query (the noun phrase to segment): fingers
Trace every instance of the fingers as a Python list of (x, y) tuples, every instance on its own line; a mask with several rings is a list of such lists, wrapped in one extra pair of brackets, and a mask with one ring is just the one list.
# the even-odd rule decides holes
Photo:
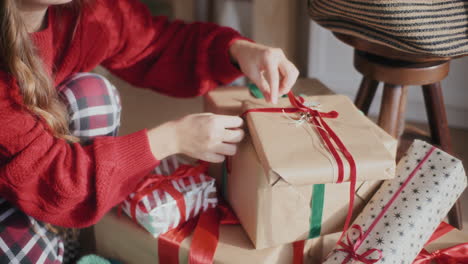
[(292, 88), (294, 84), (297, 80), (299, 73), (297, 69), (290, 61), (286, 60), (279, 64), (279, 70), (281, 74), (281, 81), (279, 89), (279, 92), (280, 96), (288, 93)]
[(276, 57), (271, 57), (273, 58), (267, 58), (266, 65), (265, 77), (268, 83), (269, 89), (270, 98), (269, 102), (276, 104), (278, 100), (279, 82), (279, 78), (278, 63)]
[(231, 156), (235, 155), (237, 151), (237, 146), (234, 144), (224, 143), (220, 143), (222, 144), (217, 145), (214, 151), (218, 154), (224, 155)]
[(222, 138), (222, 141), (226, 143), (239, 143), (243, 138), (245, 133), (244, 132), (242, 129), (226, 129)]
[(224, 161), (225, 160), (225, 156), (220, 154), (212, 153), (205, 153), (200, 159), (208, 162), (215, 163), (220, 163)]
[(271, 101), (270, 91), (270, 87), (267, 80), (266, 80), (264, 75), (264, 71), (260, 69), (256, 69), (254, 72), (253, 76), (251, 76), (251, 80), (255, 83), (260, 90), (264, 96), (266, 101), (269, 102)]
[(220, 115), (215, 115), (218, 122), (225, 128), (238, 128), (243, 126), (243, 122), (244, 122), (242, 118), (238, 116)]

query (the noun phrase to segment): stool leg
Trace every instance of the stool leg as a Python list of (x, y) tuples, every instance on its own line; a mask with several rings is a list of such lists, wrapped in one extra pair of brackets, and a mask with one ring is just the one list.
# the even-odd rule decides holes
[(398, 116), (398, 138), (403, 135), (405, 129), (406, 121), (406, 111), (407, 101), (408, 87), (406, 86), (402, 86), (402, 90), (401, 92), (399, 109)]
[(450, 224), (460, 230), (463, 228), (463, 224), (462, 213), (461, 204), (460, 200), (457, 200), (457, 201), (453, 207), (451, 209), (448, 214), (448, 219)]
[[(440, 145), (441, 149), (449, 153), (452, 153), (452, 149), (450, 133), (448, 125), (442, 91), (440, 83), (441, 82), (423, 86), (423, 92), (429, 124), (430, 125), (431, 137), (435, 144)], [(463, 227), (461, 205), (459, 199), (450, 211), (448, 215), (450, 224), (459, 229)]]
[(423, 86), (423, 92), (427, 114), (430, 127), (431, 137), (435, 144), (440, 145), (441, 149), (449, 153), (452, 153), (452, 149), (450, 133), (447, 120), (445, 108), (441, 86), (440, 83), (441, 82)]
[(378, 125), (395, 138), (399, 138), (400, 128), (402, 121), (399, 119), (404, 118), (404, 113), (400, 112), (406, 109), (405, 104), (406, 106), (406, 90), (407, 92), (406, 86), (389, 84), (385, 83), (384, 87)]
[(363, 77), (358, 93), (355, 100), (355, 105), (366, 115), (367, 115), (376, 91), (378, 86), (379, 82), (375, 80), (373, 80), (367, 77)]

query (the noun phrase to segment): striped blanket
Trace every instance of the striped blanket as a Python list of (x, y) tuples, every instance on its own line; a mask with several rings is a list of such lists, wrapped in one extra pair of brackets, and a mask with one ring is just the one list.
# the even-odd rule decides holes
[(320, 25), (332, 31), (353, 36), (409, 53), (433, 56), (448, 57), (462, 56), (468, 54), (468, 1), (458, 0), (309, 0), (309, 15)]

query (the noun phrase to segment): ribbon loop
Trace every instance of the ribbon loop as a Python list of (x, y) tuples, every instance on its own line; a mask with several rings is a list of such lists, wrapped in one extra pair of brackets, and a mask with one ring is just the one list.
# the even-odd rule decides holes
[[(341, 249), (337, 249), (337, 251), (341, 251), (347, 253), (348, 255), (342, 263), (342, 264), (346, 264), (351, 260), (356, 260), (366, 264), (372, 264), (377, 262), (384, 256), (381, 250), (375, 248), (366, 250), (364, 253), (360, 254), (357, 253), (357, 248), (358, 250), (360, 244), (362, 244), (363, 237), (363, 233), (362, 228), (358, 225), (353, 225), (350, 229), (354, 229), (358, 232), (358, 237), (353, 242), (348, 233), (346, 237), (347, 243), (339, 240), (338, 245), (342, 247)], [(375, 258), (369, 257), (376, 252), (379, 252), (379, 256)]]

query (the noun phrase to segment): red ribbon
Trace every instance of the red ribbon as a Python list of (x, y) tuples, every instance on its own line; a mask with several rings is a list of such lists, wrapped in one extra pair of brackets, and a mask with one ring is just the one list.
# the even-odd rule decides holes
[(335, 146), (335, 144), (348, 162), (350, 167), (350, 200), (347, 217), (344, 225), (343, 232), (340, 238), (341, 241), (350, 224), (354, 205), (354, 197), (356, 186), (356, 165), (354, 159), (341, 140), (325, 121), (324, 118), (337, 118), (338, 114), (336, 111), (322, 112), (312, 109), (304, 105), (304, 98), (295, 96), (291, 91), (288, 95), (289, 100), (293, 107), (285, 108), (263, 108), (249, 109), (242, 114), (242, 117), (251, 112), (256, 112), (279, 113), (283, 112), (288, 113), (297, 113), (299, 112), (307, 114), (308, 121), (318, 128), (316, 129), (322, 139), (325, 143), (328, 149), (333, 156), (337, 163), (338, 169), (338, 178), (336, 183), (341, 183), (344, 179), (344, 167), (343, 162)]
[(303, 264), (304, 254), (305, 240), (300, 240), (302, 241), (297, 241), (292, 244), (293, 248), (293, 264)]
[[(372, 264), (378, 262), (382, 257), (382, 251), (378, 249), (370, 249), (361, 254), (358, 254), (357, 251), (358, 248), (364, 239), (362, 229), (359, 225), (354, 225), (350, 228), (358, 231), (358, 238), (353, 243), (348, 233), (347, 237), (346, 235), (347, 243), (340, 241), (337, 244), (343, 248), (337, 249), (337, 251), (342, 251), (348, 253), (347, 257), (343, 260), (342, 264), (346, 264), (351, 260), (357, 260), (363, 263), (368, 264)], [(376, 252), (380, 255), (376, 258), (371, 258), (370, 255)]]
[(174, 229), (171, 230), (163, 234), (158, 237), (158, 255), (159, 259), (158, 263), (170, 263), (179, 264), (179, 251), (180, 245), (184, 239), (190, 235), (193, 231), (197, 223), (197, 218), (188, 221)]
[(214, 255), (215, 254), (219, 239), (219, 229), (221, 224), (239, 224), (238, 220), (230, 208), (223, 204), (218, 204), (218, 206), (201, 213), (198, 219), (193, 219), (175, 229), (168, 232), (158, 237), (158, 247), (159, 263), (170, 263), (179, 264), (179, 257), (178, 257), (180, 245), (184, 239), (188, 237), (193, 232), (192, 242), (190, 248), (188, 259), (190, 264), (208, 264), (213, 263)]
[[(450, 247), (445, 249), (437, 250), (431, 253), (424, 249), (420, 253), (414, 261), (413, 264), (429, 264), (434, 261), (439, 264), (453, 264), (468, 263), (468, 243), (462, 243), (462, 244)], [(454, 229), (452, 226), (444, 222), (442, 222), (429, 240), (426, 245), (436, 240)]]

